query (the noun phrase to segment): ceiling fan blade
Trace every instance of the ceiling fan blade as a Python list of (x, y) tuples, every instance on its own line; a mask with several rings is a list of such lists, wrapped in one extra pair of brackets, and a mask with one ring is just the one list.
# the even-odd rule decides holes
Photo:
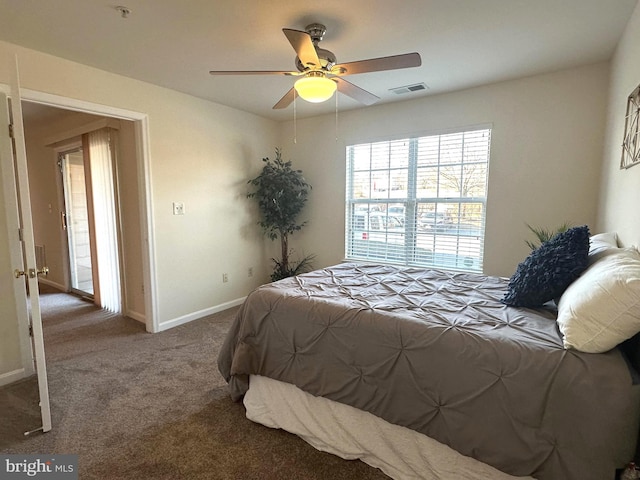
[(278, 71), (210, 71), (209, 73), (212, 75), (277, 75), (294, 76), (301, 75), (303, 72)]
[(296, 89), (292, 88), (271, 108), (274, 109), (283, 109), (287, 107), (294, 101), (295, 95), (295, 90)]
[(414, 52), (406, 54), (377, 58), (352, 62), (336, 65), (331, 69), (331, 73), (337, 75), (346, 75), (398, 69), (408, 68), (421, 66), (421, 58), (419, 54)]
[(380, 98), (373, 94), (339, 77), (332, 78), (337, 84), (338, 91), (356, 100), (365, 105), (371, 105), (377, 102)]
[(304, 66), (321, 68), (321, 63), (314, 45), (309, 34), (309, 33), (297, 30), (283, 28), (283, 32), (296, 52), (298, 57)]

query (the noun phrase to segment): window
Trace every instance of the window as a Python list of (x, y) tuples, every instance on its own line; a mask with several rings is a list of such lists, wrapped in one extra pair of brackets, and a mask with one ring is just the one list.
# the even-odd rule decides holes
[(427, 266), (482, 272), (487, 183), (491, 130), (486, 128), (459, 132), (347, 146), (346, 255), (348, 259), (372, 260), (406, 265)]

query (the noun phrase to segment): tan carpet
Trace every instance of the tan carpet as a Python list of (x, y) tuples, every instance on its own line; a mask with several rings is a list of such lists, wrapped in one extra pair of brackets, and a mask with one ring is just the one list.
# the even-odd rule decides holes
[[(91, 304), (71, 296), (43, 288), (42, 305), (53, 427), (52, 432), (24, 437), (21, 432), (41, 425), (34, 416), (38, 399), (24, 400), (30, 388), (35, 393), (35, 380), (29, 380), (0, 389), (0, 453), (55, 453), (79, 454), (79, 471), (81, 479), (384, 479), (386, 475), (358, 461), (348, 461), (317, 451), (294, 435), (255, 424), (246, 419), (243, 404), (231, 402), (224, 381), (216, 369), (217, 353), (236, 311), (232, 309), (158, 334), (148, 334), (141, 323), (120, 316), (107, 314)], [(16, 426), (14, 420), (32, 424)]]

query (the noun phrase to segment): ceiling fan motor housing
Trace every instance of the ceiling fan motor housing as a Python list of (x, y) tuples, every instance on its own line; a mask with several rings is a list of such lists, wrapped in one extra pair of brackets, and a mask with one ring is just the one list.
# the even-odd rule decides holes
[(305, 30), (310, 36), (314, 44), (317, 45), (318, 42), (322, 40), (324, 35), (326, 32), (326, 28), (324, 25), (317, 23), (313, 23), (306, 26)]
[[(335, 54), (329, 50), (323, 49), (318, 47), (318, 43), (322, 40), (326, 32), (326, 28), (324, 25), (317, 23), (313, 23), (306, 26), (305, 30), (310, 36), (323, 69), (330, 70), (337, 62)], [(297, 70), (304, 73), (308, 68), (303, 64), (297, 56), (295, 61)]]
[[(323, 69), (330, 70), (337, 63), (336, 56), (332, 52), (325, 49), (320, 48), (316, 46), (316, 51), (322, 67)], [(305, 72), (309, 68), (302, 64), (299, 58), (296, 55), (296, 68), (301, 72)]]

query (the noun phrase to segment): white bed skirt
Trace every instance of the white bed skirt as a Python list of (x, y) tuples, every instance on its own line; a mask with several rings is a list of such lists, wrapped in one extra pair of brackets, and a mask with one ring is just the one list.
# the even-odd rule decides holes
[(369, 413), (344, 404), (311, 395), (290, 384), (259, 376), (251, 375), (250, 387), (244, 398), (247, 418), (271, 428), (279, 428), (297, 435), (317, 449), (334, 454), (346, 459), (358, 459), (382, 471), (387, 475), (395, 479), (453, 480), (457, 479), (494, 480), (534, 479), (530, 477), (514, 477), (472, 458), (463, 455), (447, 446), (413, 430), (389, 423)]

